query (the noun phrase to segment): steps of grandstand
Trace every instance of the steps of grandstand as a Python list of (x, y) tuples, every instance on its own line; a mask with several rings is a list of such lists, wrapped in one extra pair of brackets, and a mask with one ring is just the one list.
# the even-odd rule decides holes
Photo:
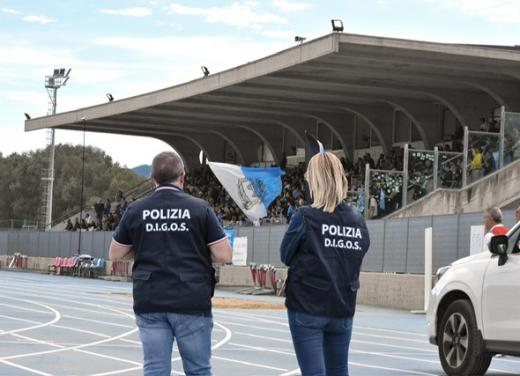
[[(138, 199), (150, 193), (153, 189), (152, 183), (148, 180), (145, 180), (127, 191), (123, 193), (123, 197), (129, 199), (133, 198)], [(67, 221), (70, 218), (73, 223), (77, 217), (79, 220), (80, 212), (78, 208), (54, 220), (53, 219), (52, 230), (55, 231), (62, 231), (65, 229)], [(84, 208), (83, 219), (87, 213), (94, 218), (96, 217), (92, 204)]]
[(495, 172), (471, 184), (464, 188), (456, 190), (452, 189), (437, 189), (424, 197), (389, 215), (385, 218), (400, 218), (422, 216), (454, 214), (458, 214), (482, 211), (489, 207), (495, 206), (502, 208), (516, 208), (520, 203), (520, 191), (518, 188), (520, 185), (520, 159)]

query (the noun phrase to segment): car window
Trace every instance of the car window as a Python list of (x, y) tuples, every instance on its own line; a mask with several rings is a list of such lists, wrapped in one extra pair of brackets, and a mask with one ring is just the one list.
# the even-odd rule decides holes
[(520, 227), (518, 227), (518, 228), (514, 233), (513, 232), (509, 238), (508, 245), (508, 253), (519, 253), (520, 251)]

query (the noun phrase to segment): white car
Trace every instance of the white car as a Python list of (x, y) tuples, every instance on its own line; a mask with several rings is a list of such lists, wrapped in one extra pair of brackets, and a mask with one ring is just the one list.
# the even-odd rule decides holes
[(492, 237), (490, 251), (464, 258), (438, 270), (437, 274), (438, 282), (432, 290), (427, 315), (428, 335), (432, 344), (437, 345), (440, 359), (444, 370), (448, 375), (485, 375), (493, 356), (498, 354), (520, 356), (520, 253), (512, 253), (518, 251), (517, 243), (520, 232), (520, 221), (505, 235)]

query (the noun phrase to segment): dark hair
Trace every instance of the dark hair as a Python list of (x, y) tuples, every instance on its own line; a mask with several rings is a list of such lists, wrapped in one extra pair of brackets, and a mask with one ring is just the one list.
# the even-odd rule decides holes
[(151, 176), (157, 184), (166, 184), (171, 183), (179, 179), (184, 173), (184, 165), (182, 160), (178, 153), (171, 151), (167, 152), (163, 152), (155, 156), (152, 162), (152, 167)]

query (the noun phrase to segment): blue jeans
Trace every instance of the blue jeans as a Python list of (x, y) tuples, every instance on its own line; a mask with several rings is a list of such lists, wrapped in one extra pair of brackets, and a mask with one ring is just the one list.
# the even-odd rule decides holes
[(187, 315), (171, 313), (145, 313), (136, 315), (136, 323), (138, 327), (143, 348), (144, 358), (144, 376), (170, 376), (172, 361), (172, 349), (175, 338), (181, 355), (185, 376), (211, 376), (210, 360), (211, 356), (211, 334), (213, 326), (213, 321), (212, 317), (200, 315)]
[(339, 318), (316, 316), (288, 310), (289, 325), (298, 362), (302, 376), (348, 376), (348, 353), (352, 332), (353, 318)]

